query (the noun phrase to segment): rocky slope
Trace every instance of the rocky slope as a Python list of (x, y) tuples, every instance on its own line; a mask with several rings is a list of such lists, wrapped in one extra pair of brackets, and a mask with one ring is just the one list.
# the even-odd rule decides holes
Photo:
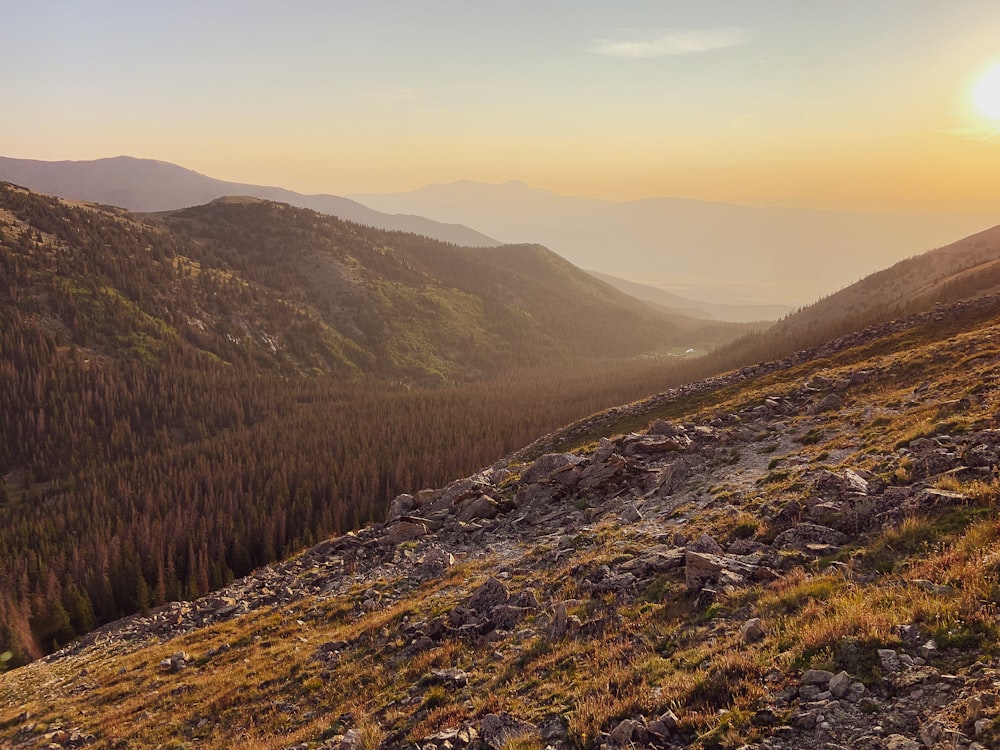
[(867, 329), (813, 350), (685, 387), (585, 420), (465, 480), (397, 497), (385, 522), (326, 542), (196, 602), (178, 603), (103, 628), (51, 657), (10, 672), (0, 680), (0, 741), (11, 747), (496, 748), (644, 747), (759, 748), (985, 748), (1000, 745), (1000, 666), (996, 606), (1000, 601), (1000, 444), (997, 364), (1000, 360), (1000, 298), (986, 298)]

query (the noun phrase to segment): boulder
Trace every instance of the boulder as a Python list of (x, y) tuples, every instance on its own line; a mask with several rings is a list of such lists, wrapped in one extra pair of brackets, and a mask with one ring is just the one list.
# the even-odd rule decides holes
[(742, 625), (740, 630), (743, 641), (748, 644), (757, 642), (765, 638), (766, 632), (761, 622), (760, 618), (753, 618), (748, 620)]
[(817, 414), (830, 411), (840, 410), (844, 404), (844, 400), (839, 396), (834, 393), (830, 393), (817, 403), (813, 409), (813, 413)]
[(399, 494), (390, 504), (386, 518), (388, 524), (411, 512), (417, 507), (416, 499), (410, 494)]
[(545, 454), (539, 458), (521, 474), (521, 482), (526, 485), (543, 481), (552, 481), (560, 474), (571, 470), (585, 462), (585, 459), (574, 454)]
[(723, 554), (723, 549), (715, 540), (706, 534), (702, 534), (699, 538), (687, 545), (686, 549), (690, 551), (719, 555)]
[(459, 521), (468, 522), (477, 519), (490, 519), (495, 517), (499, 512), (499, 505), (493, 498), (488, 495), (481, 495), (477, 497), (468, 499), (464, 501), (459, 510), (457, 517)]
[(400, 543), (419, 539), (427, 535), (428, 530), (425, 524), (408, 521), (398, 521), (385, 529), (380, 540), (390, 546), (394, 546)]
[(512, 630), (523, 621), (527, 613), (526, 609), (505, 604), (493, 607), (489, 614), (489, 619), (490, 623), (495, 629), (502, 630)]
[(481, 614), (488, 614), (496, 607), (506, 603), (510, 597), (508, 590), (502, 582), (491, 576), (486, 582), (482, 584), (473, 591), (468, 604), (469, 608)]
[(582, 490), (590, 490), (604, 487), (624, 476), (627, 470), (628, 465), (625, 459), (616, 453), (599, 462), (596, 461), (581, 469), (577, 478), (577, 487)]
[(643, 519), (643, 515), (633, 503), (627, 503), (619, 514), (619, 519), (622, 524), (628, 524), (635, 523)]
[(827, 670), (817, 669), (809, 669), (804, 672), (800, 680), (800, 685), (817, 685), (826, 688), (835, 675), (831, 672)]
[(827, 688), (834, 697), (839, 699), (845, 697), (849, 692), (852, 684), (852, 680), (849, 674), (845, 671), (841, 671), (830, 679), (828, 683)]
[(789, 548), (804, 550), (810, 545), (827, 545), (831, 547), (837, 547), (847, 542), (849, 538), (846, 534), (825, 526), (811, 523), (800, 523), (781, 533), (775, 538), (773, 546), (780, 549)]
[(656, 419), (650, 426), (646, 432), (650, 435), (668, 437), (673, 437), (684, 434), (683, 427), (662, 419)]

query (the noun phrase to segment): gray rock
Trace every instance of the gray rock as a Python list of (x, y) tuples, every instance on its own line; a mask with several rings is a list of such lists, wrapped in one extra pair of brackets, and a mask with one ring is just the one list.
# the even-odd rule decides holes
[(684, 428), (662, 419), (657, 419), (652, 423), (647, 432), (647, 434), (665, 437), (673, 437), (684, 434)]
[(412, 511), (416, 508), (416, 499), (410, 494), (399, 494), (390, 504), (386, 518), (387, 523), (391, 522)]
[(714, 555), (719, 555), (723, 554), (723, 549), (714, 539), (706, 534), (702, 534), (697, 540), (690, 542), (687, 546), (687, 550), (697, 552), (708, 553)]
[(618, 516), (621, 523), (626, 524), (635, 523), (643, 519), (643, 515), (633, 503), (627, 503)]
[(559, 602), (554, 605), (552, 620), (549, 629), (549, 641), (561, 641), (567, 635), (568, 623), (567, 608), (565, 602)]
[(841, 671), (830, 679), (828, 683), (827, 688), (833, 696), (839, 699), (847, 696), (850, 690), (852, 684), (852, 680), (849, 674), (845, 671)]
[(888, 672), (900, 672), (902, 665), (899, 656), (895, 650), (889, 649), (878, 649), (877, 653), (883, 669)]
[(492, 609), (489, 616), (489, 620), (493, 627), (499, 630), (512, 630), (523, 621), (528, 611), (522, 608), (504, 604), (496, 606)]
[(462, 687), (468, 684), (469, 676), (467, 672), (457, 668), (450, 668), (446, 669), (436, 669), (431, 671), (430, 678), (426, 681), (446, 684), (458, 687)]
[(753, 618), (748, 620), (742, 625), (740, 630), (744, 643), (754, 643), (764, 639), (766, 636), (766, 632), (761, 622), (760, 618)]
[(609, 735), (609, 739), (613, 745), (620, 747), (626, 747), (632, 744), (633, 737), (637, 729), (642, 726), (638, 721), (631, 719), (624, 719), (612, 729)]
[(805, 671), (800, 679), (800, 685), (818, 685), (826, 688), (835, 674), (827, 670), (815, 669), (810, 669)]
[(584, 463), (585, 459), (574, 454), (545, 454), (539, 458), (527, 469), (521, 475), (521, 482), (526, 485), (546, 480), (551, 480), (558, 474), (574, 468)]
[(828, 545), (835, 547), (842, 545), (848, 541), (847, 535), (831, 528), (811, 523), (800, 523), (777, 535), (772, 546), (779, 549), (788, 548), (805, 549), (810, 545)]
[(844, 402), (842, 398), (834, 393), (830, 393), (815, 405), (813, 412), (817, 414), (829, 411), (839, 410), (844, 406)]
[(488, 495), (482, 495), (478, 497), (466, 500), (462, 505), (457, 515), (458, 521), (467, 522), (477, 519), (490, 519), (496, 517), (499, 512), (499, 505), (493, 498)]
[(898, 734), (894, 734), (885, 738), (884, 743), (885, 750), (922, 750), (920, 743)]
[(468, 604), (469, 608), (482, 614), (488, 614), (496, 607), (507, 602), (509, 598), (509, 593), (505, 585), (494, 577), (490, 577), (486, 582), (482, 584), (473, 591)]
[(398, 521), (386, 528), (381, 537), (382, 542), (390, 546), (394, 546), (403, 542), (417, 540), (427, 535), (428, 531), (427, 527), (423, 524), (410, 521)]
[(938, 647), (936, 643), (932, 638), (918, 648), (918, 652), (919, 656), (927, 661), (938, 654)]

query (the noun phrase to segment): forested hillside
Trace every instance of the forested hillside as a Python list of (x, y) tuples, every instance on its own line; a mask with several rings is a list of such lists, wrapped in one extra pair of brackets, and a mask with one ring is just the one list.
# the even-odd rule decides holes
[(401, 234), (384, 233), (274, 204), (228, 201), (147, 222), (122, 211), (59, 201), (0, 184), (0, 652), (10, 651), (13, 664), (43, 653), (102, 622), (172, 599), (198, 595), (311, 542), (379, 517), (394, 494), (470, 472), (553, 428), (603, 407), (644, 396), (663, 383), (663, 363), (604, 356), (667, 341), (678, 329), (656, 313), (648, 314), (539, 247), (519, 247), (471, 258), (460, 248)]

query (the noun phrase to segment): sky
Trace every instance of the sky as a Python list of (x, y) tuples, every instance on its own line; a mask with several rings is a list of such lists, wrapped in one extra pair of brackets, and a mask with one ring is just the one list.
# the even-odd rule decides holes
[(1000, 105), (975, 87), (1000, 60), (1000, 3), (995, 0), (654, 0), (504, 0), (287, 0), (283, 2), (155, 0), (68, 2), (0, 0), (0, 44), (6, 69), (0, 80), (0, 155), (50, 160), (89, 159), (125, 154), (169, 161), (221, 179), (340, 194), (404, 191), (465, 178), (495, 183), (513, 179), (564, 194), (620, 199), (668, 196), (748, 204), (832, 209), (995, 213), (1000, 197)]

